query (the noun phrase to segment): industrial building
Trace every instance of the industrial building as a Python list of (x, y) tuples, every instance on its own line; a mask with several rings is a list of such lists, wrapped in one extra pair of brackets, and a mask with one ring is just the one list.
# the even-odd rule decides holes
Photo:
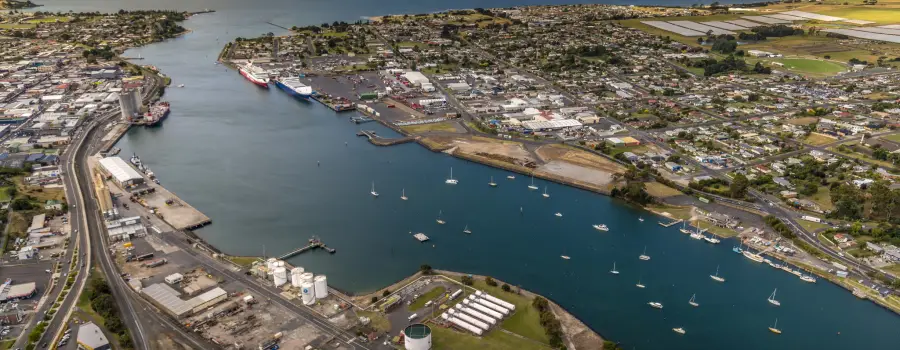
[(218, 287), (187, 300), (180, 299), (181, 293), (169, 286), (161, 283), (156, 283), (140, 290), (157, 305), (163, 308), (169, 313), (177, 318), (186, 317), (202, 311), (223, 301), (227, 298), (227, 292), (223, 289)]
[(107, 221), (106, 223), (106, 227), (111, 241), (129, 240), (134, 237), (141, 237), (147, 234), (146, 228), (143, 224), (140, 216), (136, 216), (134, 217), (130, 217)]
[(79, 326), (77, 337), (77, 344), (87, 350), (104, 350), (111, 349), (110, 343), (99, 327), (92, 322), (88, 322)]
[(402, 332), (405, 348), (407, 350), (427, 350), (431, 349), (432, 345), (431, 329), (427, 325), (421, 324), (413, 324), (406, 327)]
[(411, 86), (420, 86), (429, 82), (428, 78), (420, 72), (415, 71), (411, 71), (403, 74), (402, 76), (409, 81)]
[(141, 111), (141, 90), (139, 86), (137, 88), (125, 90), (119, 93), (119, 102), (123, 120), (130, 121), (137, 116), (139, 116)]
[(108, 157), (100, 159), (101, 169), (109, 176), (120, 186), (124, 188), (140, 184), (144, 182), (144, 178), (140, 173), (127, 163), (121, 157)]

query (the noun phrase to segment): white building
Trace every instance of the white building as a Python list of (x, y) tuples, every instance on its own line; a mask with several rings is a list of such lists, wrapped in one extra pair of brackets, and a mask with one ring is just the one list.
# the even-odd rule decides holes
[(425, 83), (429, 82), (428, 78), (420, 72), (415, 71), (411, 71), (403, 74), (402, 76), (409, 81), (411, 85), (416, 86), (420, 86)]
[(140, 216), (133, 217), (130, 217), (107, 221), (106, 226), (111, 241), (128, 240), (133, 237), (141, 237), (146, 235), (147, 231), (143, 224)]
[(119, 157), (108, 157), (106, 158), (102, 158), (99, 162), (103, 170), (121, 187), (126, 187), (139, 184), (144, 182), (143, 176), (136, 170)]

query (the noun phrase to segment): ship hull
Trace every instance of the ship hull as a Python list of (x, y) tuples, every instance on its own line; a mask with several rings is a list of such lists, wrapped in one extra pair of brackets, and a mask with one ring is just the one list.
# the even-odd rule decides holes
[(290, 95), (295, 98), (304, 100), (308, 100), (311, 95), (311, 93), (307, 94), (301, 93), (295, 90), (279, 81), (275, 80), (275, 85), (280, 89), (284, 91)]
[(239, 69), (240, 74), (249, 81), (260, 87), (268, 89), (267, 88), (269, 87), (267, 82), (254, 77), (248, 73), (243, 69)]

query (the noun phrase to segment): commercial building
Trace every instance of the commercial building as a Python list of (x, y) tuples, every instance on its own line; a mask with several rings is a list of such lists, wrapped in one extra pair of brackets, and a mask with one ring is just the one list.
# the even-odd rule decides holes
[(99, 162), (103, 171), (109, 176), (120, 186), (124, 188), (143, 183), (144, 179), (142, 175), (120, 157), (108, 157), (106, 158), (102, 158)]
[(100, 328), (92, 322), (88, 322), (79, 326), (77, 337), (77, 344), (87, 350), (106, 350), (111, 349), (110, 343)]
[(417, 86), (421, 86), (421, 85), (429, 82), (428, 78), (420, 72), (415, 71), (411, 71), (403, 74), (402, 76), (410, 82), (410, 85)]

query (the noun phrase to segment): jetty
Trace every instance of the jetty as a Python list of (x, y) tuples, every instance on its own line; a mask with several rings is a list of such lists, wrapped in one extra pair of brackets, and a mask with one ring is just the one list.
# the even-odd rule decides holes
[(369, 142), (375, 145), (380, 146), (388, 146), (410, 142), (415, 140), (417, 138), (409, 136), (398, 138), (384, 138), (376, 134), (375, 131), (369, 130), (360, 130), (356, 135), (361, 137), (364, 136), (368, 138)]
[(352, 122), (356, 124), (366, 123), (375, 121), (374, 119), (364, 116), (359, 116), (357, 117), (353, 117), (349, 120)]
[(680, 220), (673, 221), (668, 223), (658, 222), (659, 225), (667, 228), (680, 223), (684, 221), (683, 219), (678, 219)]
[(329, 253), (333, 254), (337, 251), (333, 248), (327, 247), (322, 241), (316, 238), (311, 238), (308, 242), (309, 244), (305, 246), (299, 248), (285, 254), (276, 259), (285, 260), (305, 252), (316, 249), (321, 248), (325, 250)]

